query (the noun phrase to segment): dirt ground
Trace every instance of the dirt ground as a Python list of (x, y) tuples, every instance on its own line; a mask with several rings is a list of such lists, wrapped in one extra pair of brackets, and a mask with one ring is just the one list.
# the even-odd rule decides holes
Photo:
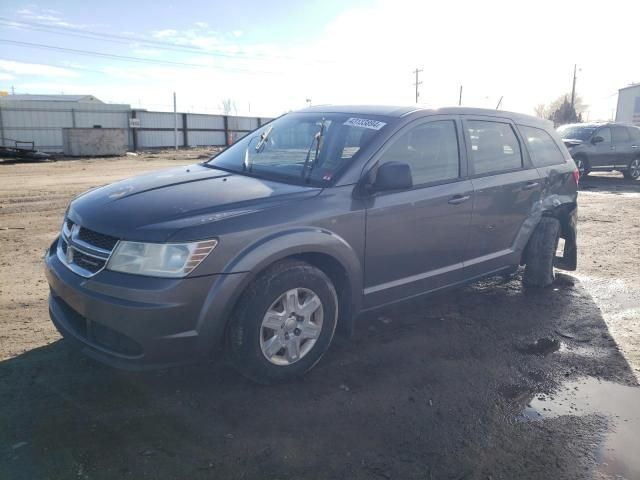
[(0, 165), (0, 461), (0, 479), (186, 479), (521, 479), (640, 478), (640, 388), (640, 265), (640, 182), (625, 181), (620, 174), (597, 174), (584, 180), (579, 200), (579, 271), (560, 275), (552, 288), (536, 291), (522, 289), (519, 275), (479, 282), (461, 290), (383, 310), (359, 319), (354, 340), (337, 342), (316, 369), (300, 382), (274, 387), (255, 386), (224, 365), (214, 364), (144, 373), (126, 373), (101, 366), (73, 351), (62, 341), (49, 320), (41, 256), (59, 231), (65, 208), (73, 196), (84, 190), (146, 171), (199, 161), (206, 151), (148, 153), (135, 157)]

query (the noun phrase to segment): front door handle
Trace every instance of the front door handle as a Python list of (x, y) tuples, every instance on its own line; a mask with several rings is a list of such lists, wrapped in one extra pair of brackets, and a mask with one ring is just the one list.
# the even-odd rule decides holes
[(450, 204), (455, 205), (460, 204), (470, 199), (470, 195), (461, 195), (457, 194), (452, 197), (448, 202)]
[(611, 150), (615, 150), (617, 148), (615, 146), (611, 146), (610, 148)]
[(640, 147), (637, 145), (632, 145), (631, 147), (632, 149), (636, 149)]
[(521, 189), (526, 190), (530, 190), (535, 188), (540, 184), (537, 182), (530, 181)]

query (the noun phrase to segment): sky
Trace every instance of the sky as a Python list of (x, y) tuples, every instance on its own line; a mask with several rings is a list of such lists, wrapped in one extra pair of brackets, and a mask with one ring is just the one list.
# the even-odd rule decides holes
[(550, 102), (571, 90), (574, 64), (578, 65), (576, 91), (587, 106), (585, 117), (590, 120), (608, 119), (614, 116), (618, 89), (640, 80), (640, 63), (636, 59), (640, 2), (612, 0), (600, 5), (566, 0), (511, 1), (319, 0), (278, 1), (250, 0), (150, 1), (146, 0), (97, 2), (58, 0), (36, 3), (7, 0), (0, 3), (0, 90), (37, 94), (91, 94), (108, 103), (126, 103), (151, 110), (172, 110), (172, 94), (176, 91), (178, 111), (220, 113), (223, 100), (232, 99), (237, 114), (271, 116), (306, 107), (308, 98), (312, 104), (415, 104), (415, 68), (420, 69), (420, 104), (432, 107), (457, 105), (462, 85), (462, 106), (496, 108), (532, 114), (536, 105)]

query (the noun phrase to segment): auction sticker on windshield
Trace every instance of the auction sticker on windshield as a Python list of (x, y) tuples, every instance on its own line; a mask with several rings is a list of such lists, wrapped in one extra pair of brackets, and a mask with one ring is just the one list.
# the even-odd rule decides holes
[(344, 125), (365, 128), (375, 130), (379, 130), (387, 124), (387, 123), (371, 119), (355, 118), (352, 117), (345, 121)]

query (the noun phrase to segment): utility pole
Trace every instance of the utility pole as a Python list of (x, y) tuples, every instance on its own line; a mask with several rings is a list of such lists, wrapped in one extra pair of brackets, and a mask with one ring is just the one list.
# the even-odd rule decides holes
[(415, 84), (414, 82), (415, 90), (415, 99), (416, 105), (419, 101), (419, 85), (423, 83), (422, 81), (419, 81), (419, 73), (423, 72), (423, 69), (420, 69), (416, 68), (414, 72), (415, 74)]
[(461, 84), (459, 92), (459, 101), (458, 105), (461, 106), (462, 102), (462, 95), (463, 87)]
[(174, 142), (175, 150), (178, 150), (178, 139), (177, 126), (178, 122), (177, 117), (176, 96), (176, 92), (173, 92), (173, 97), (174, 117)]
[(15, 95), (15, 88), (12, 84), (11, 91), (12, 89), (12, 95)]
[(572, 85), (571, 100), (571, 105), (572, 109), (574, 108), (575, 100), (575, 94), (576, 80), (577, 64), (574, 64), (573, 81)]

